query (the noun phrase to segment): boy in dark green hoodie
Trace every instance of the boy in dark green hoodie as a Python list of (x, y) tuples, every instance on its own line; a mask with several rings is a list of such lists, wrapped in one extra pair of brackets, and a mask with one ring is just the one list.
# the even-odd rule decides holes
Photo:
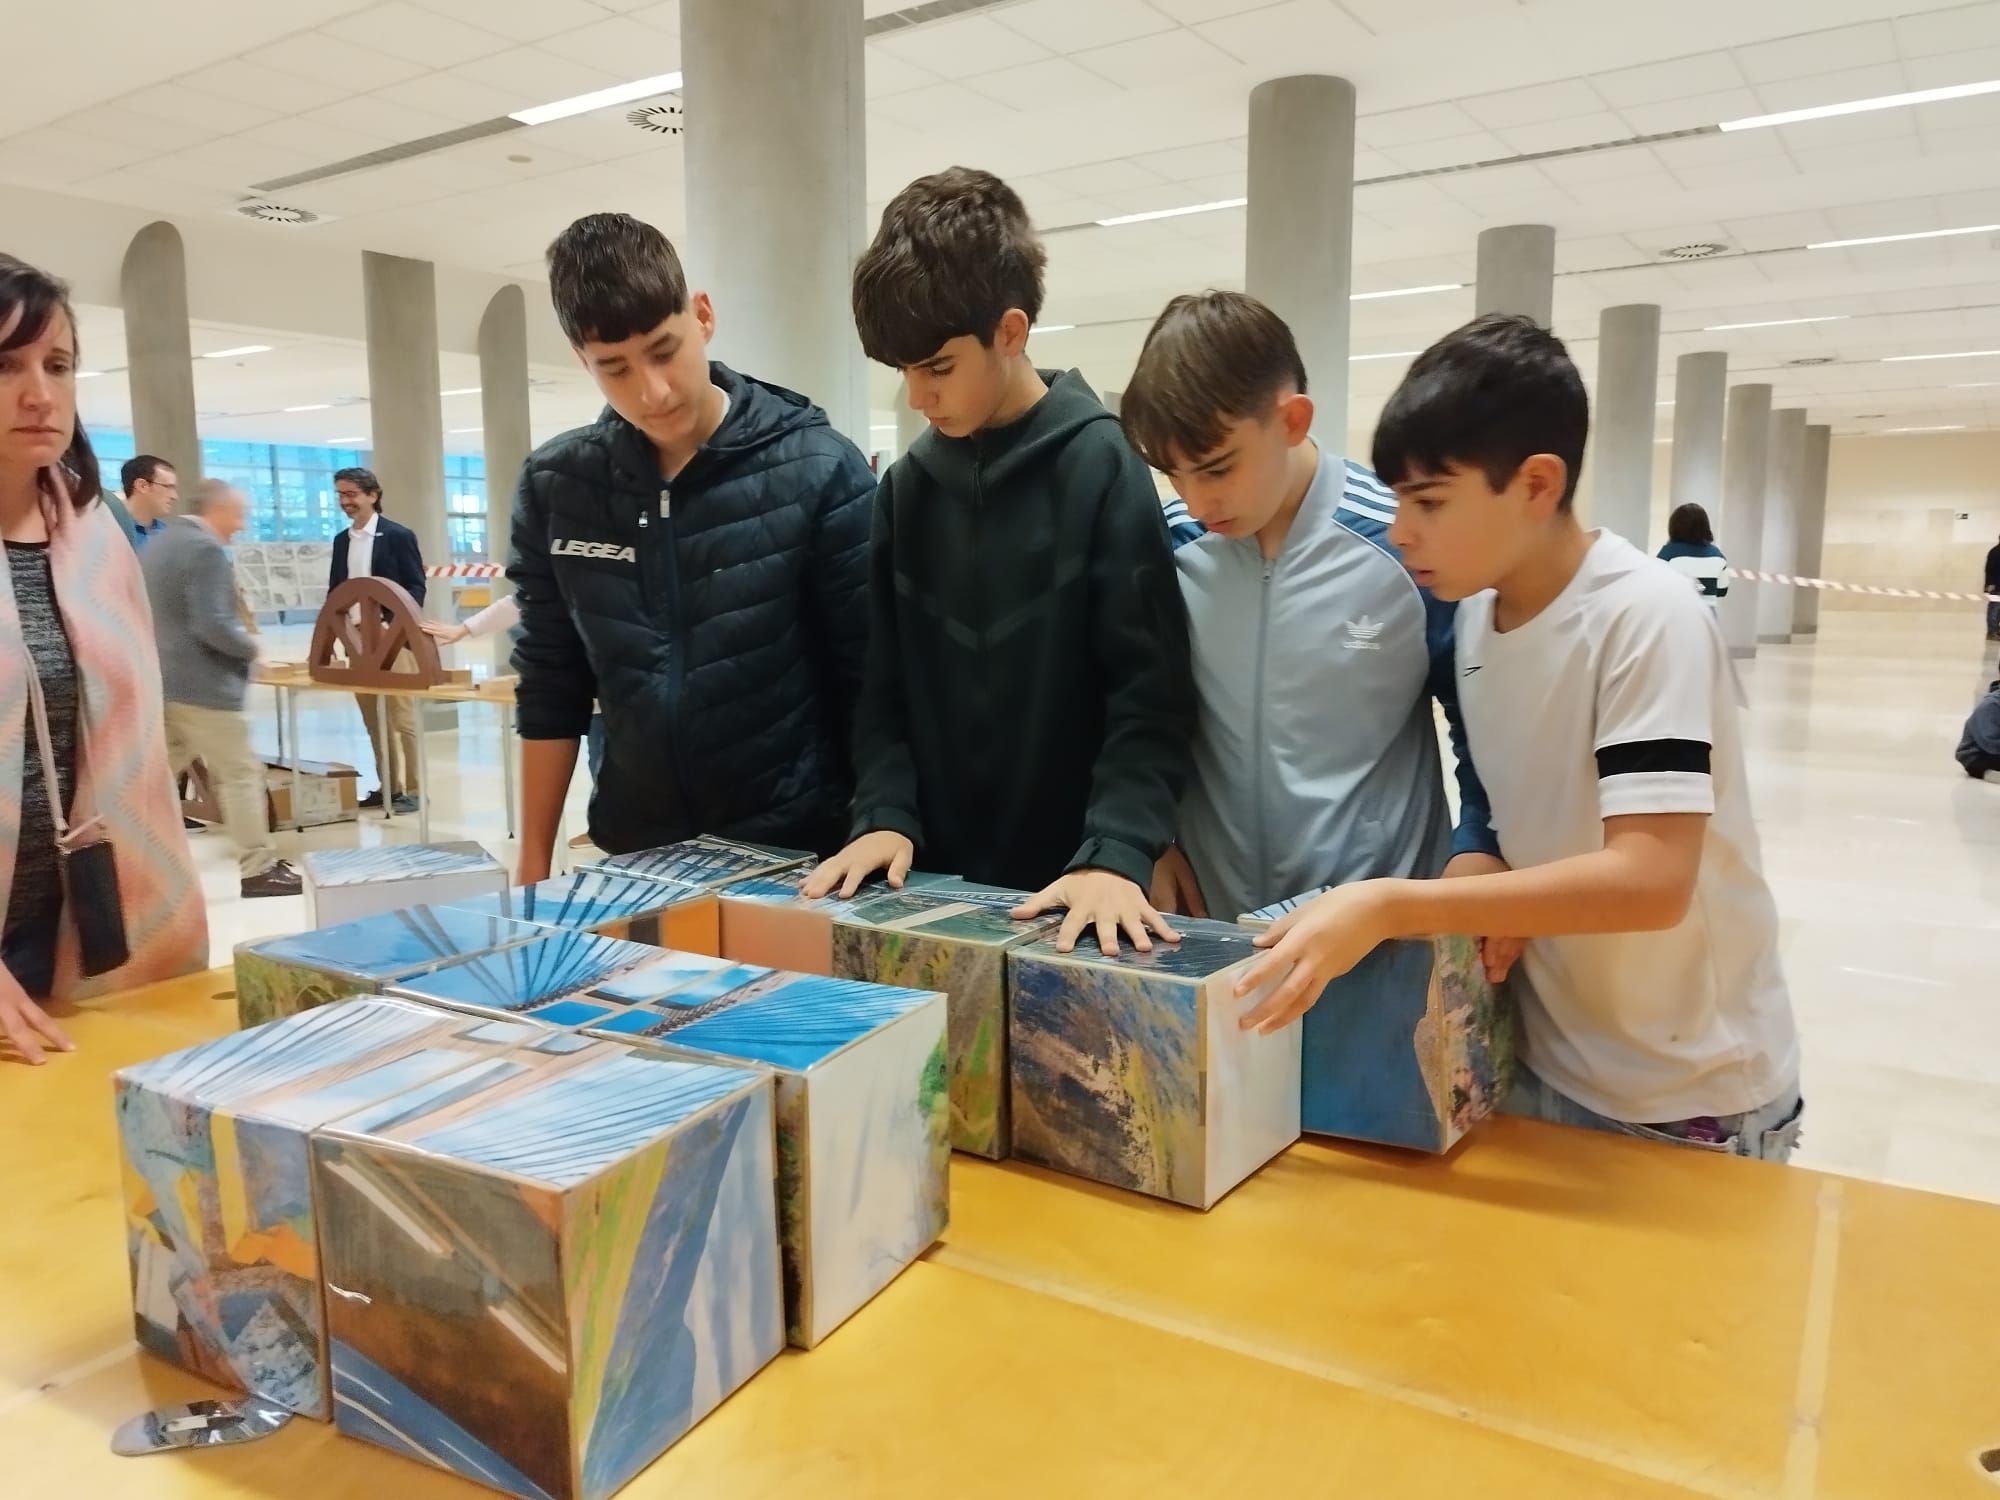
[(1044, 252), (1018, 196), (991, 173), (959, 168), (916, 180), (892, 201), (852, 283), (857, 328), (868, 356), (901, 371), (910, 404), (931, 426), (880, 480), (871, 545), (869, 650), (857, 718), (854, 842), (815, 874), (807, 893), (851, 892), (879, 869), (898, 887), (914, 862), (986, 883), (1039, 891), (1015, 916), (1067, 908), (1059, 943), (1066, 950), (1092, 925), (1105, 952), (1177, 936), (1145, 897), (1154, 863), (1171, 843), (1196, 720), (1186, 620), (1163, 514), (1148, 470), (1079, 373), (1038, 372), (1025, 349), (1043, 300)]

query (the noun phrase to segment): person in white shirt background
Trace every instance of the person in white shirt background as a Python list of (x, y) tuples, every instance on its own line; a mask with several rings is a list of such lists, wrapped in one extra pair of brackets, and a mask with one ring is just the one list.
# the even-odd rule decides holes
[[(377, 476), (363, 467), (341, 469), (333, 476), (337, 500), (352, 525), (334, 538), (328, 590), (338, 587), (350, 577), (373, 576), (399, 584), (420, 607), (425, 600), (426, 584), (421, 550), (414, 532), (381, 514), (383, 495)], [(374, 751), (380, 787), (360, 801), (363, 808), (380, 808), (387, 801), (396, 813), (416, 812), (420, 794), (414, 701), (408, 698), (356, 693), (356, 700)], [(406, 650), (397, 661), (397, 670), (414, 669), (414, 658)]]

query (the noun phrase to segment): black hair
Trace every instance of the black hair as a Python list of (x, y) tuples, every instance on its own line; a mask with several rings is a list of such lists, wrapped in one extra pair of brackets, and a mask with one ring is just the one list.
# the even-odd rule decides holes
[(1689, 502), (1676, 507), (1670, 516), (1668, 525), (1669, 541), (1685, 545), (1714, 545), (1714, 535), (1710, 519), (1704, 507), (1697, 503)]
[[(0, 353), (23, 348), (39, 340), (57, 316), (68, 321), (74, 342), (76, 323), (65, 282), (4, 253), (0, 253), (0, 329), (8, 330), (0, 340)], [(102, 493), (99, 464), (81, 421), (74, 420), (70, 443), (58, 462), (74, 509), (81, 512)], [(53, 493), (52, 483), (44, 480), (44, 488)]]
[(336, 470), (332, 481), (337, 485), (342, 482), (351, 483), (373, 499), (377, 510), (381, 510), (382, 492), (381, 485), (372, 471), (363, 467), (355, 466)]
[(1229, 423), (1268, 415), (1281, 394), (1307, 391), (1306, 372), (1291, 329), (1268, 306), (1244, 293), (1212, 290), (1173, 298), (1149, 331), (1133, 374), (1121, 397), (1120, 418), (1135, 448), (1156, 470), (1169, 471), (1176, 460), (1193, 463), (1214, 452), (1223, 442)]
[(615, 343), (650, 332), (668, 318), (687, 310), (690, 293), (682, 263), (670, 240), (655, 227), (623, 213), (596, 213), (576, 220), (551, 243), (546, 254), (553, 305), (561, 327), (574, 348), (589, 342)]
[(1372, 463), (1383, 483), (1394, 485), (1413, 477), (1442, 475), (1454, 464), (1479, 470), (1494, 490), (1504, 489), (1530, 455), (1551, 454), (1562, 460), (1567, 470), (1561, 508), (1571, 507), (1580, 475), (1589, 426), (1588, 398), (1581, 378), (1560, 339), (1525, 315), (1487, 314), (1446, 335), (1418, 357), (1383, 410), (1373, 439)]
[(173, 467), (169, 461), (150, 454), (140, 454), (126, 461), (121, 467), (120, 476), (121, 489), (128, 495), (139, 482), (155, 482), (160, 469)]
[(1043, 308), (1046, 253), (1018, 194), (997, 176), (983, 170), (955, 167), (910, 182), (885, 208), (876, 237), (856, 264), (852, 286), (853, 315), (866, 356), (897, 370), (920, 364), (951, 339), (971, 335), (990, 348), (1003, 316), (1018, 307), (1033, 326)]

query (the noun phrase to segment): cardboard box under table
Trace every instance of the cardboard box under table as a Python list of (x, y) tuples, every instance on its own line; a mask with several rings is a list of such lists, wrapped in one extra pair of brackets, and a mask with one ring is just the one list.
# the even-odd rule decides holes
[(514, 947), (461, 960), (397, 983), (389, 993), (448, 1009), (480, 1014), (523, 1017), (550, 1026), (575, 1027), (597, 1020), (620, 1008), (620, 1002), (595, 999), (584, 993), (615, 977), (662, 958), (661, 949), (578, 931), (545, 930), (544, 935)]
[(218, 1382), (322, 1419), (329, 1414), (316, 1212), (310, 1177), (308, 1134), (325, 1122), (491, 1058), (540, 1034), (532, 1026), (442, 1013), (404, 1002), (366, 997), (322, 1008), (123, 1069), (114, 1080), (137, 1338), (148, 1351)]
[(809, 852), (742, 843), (707, 835), (686, 841), (606, 858), (598, 868), (713, 889), (741, 880), (812, 864), (815, 857)]
[(235, 947), (234, 968), (239, 1021), (246, 1028), (357, 994), (378, 994), (391, 985), (461, 959), (546, 937), (548, 928), (446, 908), (419, 906), (294, 935), (246, 942)]
[(627, 1012), (592, 1034), (629, 1036), (652, 1016), (645, 1033), (673, 1051), (760, 1064), (775, 1070), (777, 1083), (779, 1225), (784, 1257), (788, 1337), (793, 1344), (811, 1349), (933, 1244), (945, 1227), (948, 1211), (949, 1117), (944, 996), (809, 975), (777, 974), (689, 1008), (673, 993)]
[(508, 873), (480, 844), (466, 841), (429, 845), (385, 845), (372, 848), (310, 851), (300, 858), (309, 924), (314, 927), (330, 926), (382, 912), (418, 905), (447, 905), (507, 888)]
[(1005, 1157), (1009, 1152), (1007, 950), (1058, 928), (1060, 916), (1032, 923), (1015, 922), (1004, 910), (978, 902), (935, 900), (926, 889), (874, 896), (834, 918), (832, 969), (835, 976), (943, 993), (948, 997), (953, 1147), (991, 1160)]
[[(1325, 990), (1302, 1020), (1302, 1130), (1311, 1133), (1348, 1137), (1435, 1152), (1446, 1151), (1498, 1107), (1512, 1084), (1518, 1011), (1509, 988), (1488, 983), (1476, 939), (1461, 936), (1383, 943)], [(1287, 912), (1321, 893), (1316, 891), (1239, 918), (1239, 925), (1254, 931), (1265, 929)]]
[(1239, 1019), (1266, 991), (1238, 1000), (1232, 992), (1246, 965), (1258, 955), (1249, 934), (1230, 924), (1176, 918), (1182, 942), (1107, 957), (1088, 936), (1067, 956), (1045, 939), (1008, 953), (1014, 1155), (1086, 1178), (1206, 1209), (1300, 1136), (1300, 1031), (1296, 1021), (1267, 1037), (1239, 1028)]
[(784, 1343), (774, 1184), (773, 1083), (766, 1072), (645, 1054), (617, 1043), (548, 1030), (473, 1077), (446, 1078), (314, 1133), (313, 1153), (321, 1226), (336, 1424), (340, 1431), (518, 1496), (595, 1500), (615, 1492), (774, 1357)]
[(453, 903), (459, 909), (557, 928), (580, 930), (678, 950), (714, 954), (719, 948), (717, 901), (713, 893), (701, 887), (595, 866), (526, 887), (516, 887)]

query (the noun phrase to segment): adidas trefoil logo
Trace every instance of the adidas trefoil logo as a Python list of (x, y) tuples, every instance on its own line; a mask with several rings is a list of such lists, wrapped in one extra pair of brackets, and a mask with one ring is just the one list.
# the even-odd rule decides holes
[(1364, 615), (1358, 619), (1348, 622), (1344, 627), (1347, 638), (1341, 645), (1348, 650), (1381, 650), (1379, 639), (1385, 623), (1372, 620), (1369, 616)]

